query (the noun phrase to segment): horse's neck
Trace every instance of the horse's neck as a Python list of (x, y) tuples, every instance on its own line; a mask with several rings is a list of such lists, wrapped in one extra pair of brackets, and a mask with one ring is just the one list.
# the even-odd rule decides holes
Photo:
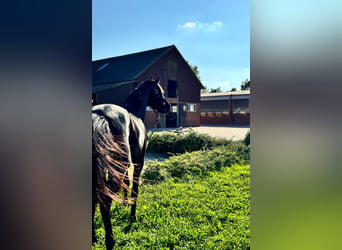
[(139, 95), (135, 92), (134, 91), (127, 99), (125, 105), (126, 110), (135, 116), (139, 118), (143, 121), (144, 121), (146, 110), (148, 98), (148, 94), (143, 94)]

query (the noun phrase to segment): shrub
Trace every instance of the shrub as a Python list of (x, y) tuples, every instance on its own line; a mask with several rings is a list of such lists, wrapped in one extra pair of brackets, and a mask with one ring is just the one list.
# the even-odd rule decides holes
[(144, 164), (148, 164), (149, 165), (148, 169), (149, 170), (145, 169), (142, 175), (142, 178), (144, 182), (147, 182), (151, 184), (155, 184), (165, 180), (167, 178), (167, 174), (165, 170), (159, 167), (158, 162), (157, 160), (153, 161), (150, 161)]
[(251, 145), (250, 144), (250, 129), (245, 136), (243, 140), (243, 143), (247, 146)]
[(157, 183), (163, 180), (168, 176), (172, 177), (179, 180), (186, 180), (191, 179), (197, 176), (204, 176), (208, 174), (208, 172), (220, 170), (224, 167), (228, 166), (229, 167), (235, 164), (249, 164), (249, 148), (240, 143), (239, 145), (222, 146), (216, 147), (211, 150), (202, 150), (183, 153), (185, 154), (171, 156), (171, 157), (163, 162), (153, 161), (146, 162), (146, 167), (143, 176), (144, 180), (150, 183)]
[(212, 137), (206, 134), (200, 134), (191, 130), (189, 132), (184, 134), (171, 132), (155, 133), (149, 136), (149, 143), (147, 151), (150, 153), (157, 153), (162, 154), (171, 153), (175, 154), (180, 153), (191, 152), (206, 149), (211, 149), (217, 146), (226, 146), (238, 143), (239, 142), (233, 142), (229, 140), (222, 138), (218, 138)]

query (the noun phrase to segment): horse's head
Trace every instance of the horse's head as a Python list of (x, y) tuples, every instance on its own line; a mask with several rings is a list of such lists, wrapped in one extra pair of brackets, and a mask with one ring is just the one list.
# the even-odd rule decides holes
[(150, 93), (148, 101), (148, 106), (162, 114), (169, 113), (170, 111), (170, 106), (171, 106), (167, 99), (165, 98), (163, 89), (160, 85), (160, 77), (156, 80), (150, 80), (153, 82), (152, 86), (152, 90)]

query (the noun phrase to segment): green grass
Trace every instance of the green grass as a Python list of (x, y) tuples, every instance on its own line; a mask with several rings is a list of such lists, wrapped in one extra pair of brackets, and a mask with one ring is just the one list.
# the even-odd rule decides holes
[[(147, 184), (141, 185), (137, 207), (137, 223), (129, 223), (129, 208), (117, 203), (113, 203), (111, 212), (113, 232), (116, 242), (115, 249), (249, 249), (250, 243), (249, 235), (250, 219), (250, 178), (249, 165), (243, 166), (235, 165), (231, 167), (223, 167), (218, 170), (210, 171), (205, 175), (188, 179), (168, 178), (161, 182), (153, 185)], [(98, 208), (95, 215), (95, 224), (96, 232), (99, 242), (93, 246), (93, 249), (104, 249), (104, 231)]]
[(211, 149), (218, 146), (228, 146), (235, 147), (242, 144), (242, 142), (231, 141), (223, 138), (212, 137), (206, 134), (202, 134), (195, 132), (190, 128), (189, 129), (190, 131), (184, 134), (180, 133), (169, 132), (165, 132), (149, 134), (148, 152), (152, 153), (167, 154), (171, 153), (172, 154), (182, 153), (189, 152), (206, 149)]
[[(250, 158), (249, 135), (242, 141), (234, 142), (223, 139), (215, 138), (190, 131), (186, 134), (165, 133), (153, 134), (149, 140), (149, 152), (173, 154), (163, 162), (156, 161), (147, 161), (142, 176), (143, 182), (140, 187), (137, 209), (137, 223), (129, 223), (130, 208), (114, 202), (111, 209), (111, 213), (113, 233), (116, 240), (115, 249), (250, 249), (250, 243), (250, 179), (249, 162)], [(104, 242), (105, 234), (98, 207), (97, 209), (94, 222), (98, 243), (94, 245), (92, 249), (104, 249)]]
[(158, 160), (145, 162), (145, 168), (141, 178), (146, 182), (152, 184), (158, 183), (169, 178), (174, 178), (180, 180), (191, 180), (195, 178), (207, 175), (211, 171), (218, 171), (225, 166), (231, 166), (235, 164), (242, 165), (249, 164), (250, 149), (242, 144), (237, 146), (232, 147), (232, 145), (215, 147), (211, 150), (200, 150), (172, 156), (163, 162), (157, 161)]

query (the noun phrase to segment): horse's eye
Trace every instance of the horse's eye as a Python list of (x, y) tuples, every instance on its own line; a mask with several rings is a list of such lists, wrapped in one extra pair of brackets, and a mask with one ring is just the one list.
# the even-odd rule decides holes
[(156, 91), (154, 91), (156, 95), (159, 93), (157, 89), (154, 90)]

